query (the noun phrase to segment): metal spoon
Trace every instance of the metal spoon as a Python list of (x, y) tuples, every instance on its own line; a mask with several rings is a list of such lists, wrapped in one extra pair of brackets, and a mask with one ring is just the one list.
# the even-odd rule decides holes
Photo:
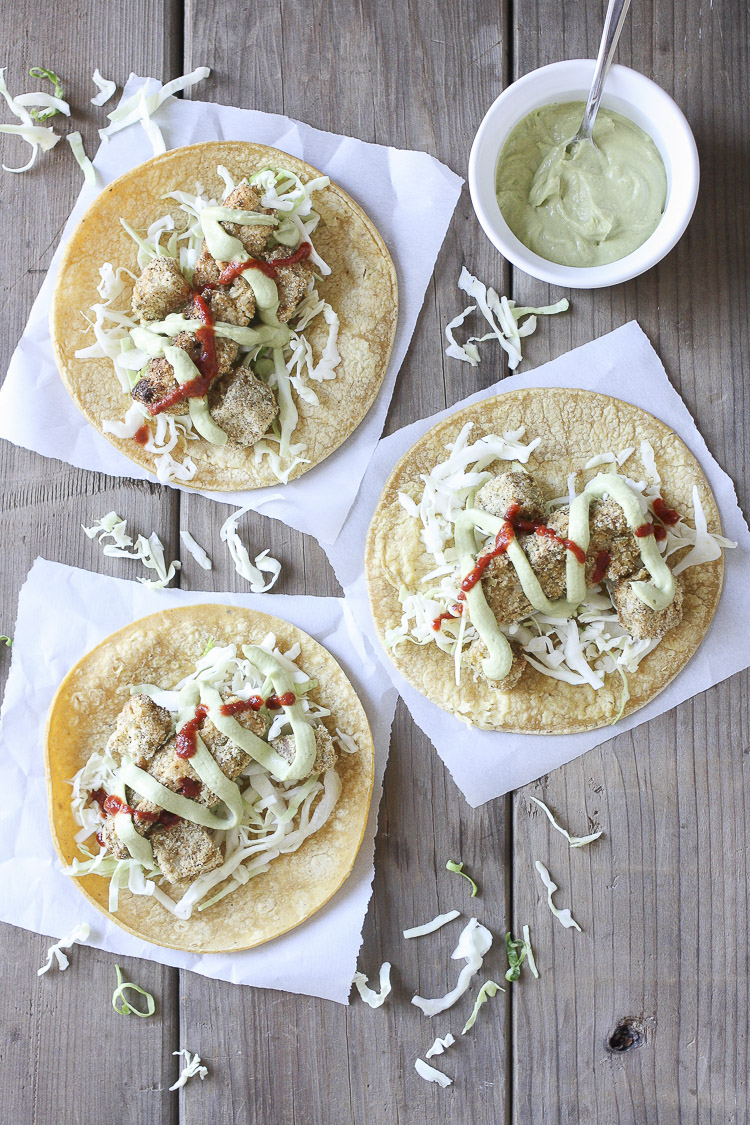
[(570, 154), (574, 147), (582, 142), (593, 142), (593, 129), (603, 90), (604, 83), (608, 74), (630, 4), (630, 0), (609, 0), (602, 37), (597, 58), (592, 82), (582, 122), (576, 134), (566, 145), (566, 154)]

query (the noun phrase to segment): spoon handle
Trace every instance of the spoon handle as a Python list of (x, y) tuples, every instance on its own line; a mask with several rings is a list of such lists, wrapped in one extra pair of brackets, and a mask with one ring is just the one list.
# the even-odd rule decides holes
[(581, 138), (591, 138), (605, 80), (611, 65), (617, 45), (630, 4), (630, 0), (609, 0), (602, 37), (597, 58), (591, 87), (579, 134)]

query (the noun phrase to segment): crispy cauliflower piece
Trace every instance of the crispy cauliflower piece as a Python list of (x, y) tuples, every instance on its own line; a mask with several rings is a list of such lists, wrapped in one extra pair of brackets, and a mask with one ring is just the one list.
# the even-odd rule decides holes
[(612, 599), (618, 614), (619, 623), (637, 640), (652, 640), (660, 639), (669, 631), (681, 622), (683, 614), (683, 588), (679, 577), (675, 581), (675, 596), (671, 604), (661, 611), (655, 611), (646, 606), (633, 592), (631, 582), (636, 581), (650, 581), (648, 570), (644, 568), (637, 573), (618, 582), (612, 590)]
[(252, 446), (267, 432), (278, 412), (278, 407), (273, 391), (248, 368), (243, 366), (212, 384), (208, 397), (209, 409), (214, 420), (227, 434), (229, 441), (244, 447)]
[(540, 488), (531, 475), (523, 470), (514, 470), (499, 474), (480, 487), (475, 498), (475, 506), (501, 518), (506, 518), (506, 513), (516, 505), (520, 505), (516, 513), (518, 518), (530, 520), (545, 518), (545, 504)]
[(134, 287), (132, 295), (132, 306), (134, 314), (143, 321), (162, 321), (168, 314), (180, 311), (191, 298), (191, 286), (180, 270), (179, 262), (172, 257), (160, 256), (151, 260), (144, 268)]

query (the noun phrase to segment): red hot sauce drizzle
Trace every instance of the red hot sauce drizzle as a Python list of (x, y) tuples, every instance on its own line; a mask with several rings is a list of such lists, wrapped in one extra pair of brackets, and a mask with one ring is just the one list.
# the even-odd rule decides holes
[(190, 799), (195, 799), (200, 794), (201, 788), (201, 782), (188, 776), (185, 776), (180, 779), (179, 786), (179, 792), (184, 796)]
[(542, 537), (548, 538), (562, 545), (573, 554), (577, 561), (581, 564), (585, 564), (586, 554), (584, 550), (577, 544), (573, 540), (559, 536), (553, 529), (543, 525), (536, 526), (536, 534)]
[(269, 710), (277, 710), (283, 707), (290, 707), (295, 703), (296, 697), (294, 693), (289, 692), (281, 695), (272, 694), (266, 701), (266, 705)]
[(609, 551), (605, 550), (600, 550), (595, 557), (595, 566), (591, 578), (592, 585), (597, 585), (604, 579), (607, 569), (611, 561), (611, 555)]
[(133, 436), (133, 440), (142, 445), (144, 445), (149, 441), (150, 430), (148, 425), (145, 423), (139, 427), (139, 428)]
[(679, 512), (674, 509), (668, 508), (661, 497), (657, 497), (652, 503), (653, 510), (658, 519), (664, 524), (668, 526), (672, 526), (679, 522), (681, 517)]
[(279, 269), (285, 266), (290, 266), (309, 257), (312, 249), (310, 242), (302, 242), (299, 248), (289, 256), (274, 261), (269, 263), (258, 259), (252, 258), (245, 262), (231, 262), (221, 271), (217, 285), (230, 285), (239, 276), (248, 269), (257, 269), (266, 276), (274, 280)]
[[(575, 541), (560, 536), (541, 519), (528, 519), (518, 518), (520, 503), (510, 504), (505, 515), (506, 522), (497, 536), (493, 550), (479, 558), (475, 567), (462, 581), (459, 601), (465, 600), (465, 595), (481, 578), (492, 559), (505, 552), (515, 532), (535, 533), (540, 536), (551, 539), (571, 551), (578, 562), (585, 566), (586, 553)], [(668, 509), (661, 498), (657, 496), (652, 505), (655, 515), (665, 524), (671, 526), (678, 522), (681, 517), (675, 509)], [(594, 586), (601, 582), (611, 561), (611, 554), (603, 549), (597, 554), (591, 581)], [(635, 529), (635, 536), (642, 538), (653, 534), (657, 541), (665, 540), (667, 532), (666, 527), (645, 523)], [(449, 610), (445, 611), (433, 620), (432, 629), (439, 632), (443, 621), (454, 619), (462, 615), (463, 605), (456, 604)]]
[(208, 714), (208, 708), (201, 704), (196, 707), (194, 717), (186, 722), (176, 736), (176, 755), (183, 760), (189, 759), (196, 753), (197, 747), (196, 737), (199, 730), (201, 730)]
[(202, 322), (202, 326), (196, 330), (195, 334), (201, 345), (201, 353), (196, 362), (200, 375), (182, 384), (178, 385), (163, 398), (148, 408), (152, 416), (157, 415), (169, 407), (190, 397), (204, 397), (218, 373), (218, 365), (216, 353), (213, 315), (203, 294), (195, 293), (193, 297), (193, 311)]
[(251, 710), (255, 712), (259, 711), (263, 706), (264, 701), (260, 695), (254, 695), (245, 700), (240, 699), (222, 704), (219, 709), (221, 714), (227, 716), (231, 716)]

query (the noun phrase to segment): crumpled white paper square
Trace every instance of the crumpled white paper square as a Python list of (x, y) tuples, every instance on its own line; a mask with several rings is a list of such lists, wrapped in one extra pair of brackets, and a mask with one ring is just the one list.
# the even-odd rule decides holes
[[(266, 501), (270, 489), (202, 493), (218, 501), (263, 508), (263, 512), (323, 542), (332, 542), (340, 531), (383, 428), (396, 377), (408, 347), (434, 266), (464, 181), (427, 153), (390, 148), (318, 130), (284, 116), (169, 97), (153, 118), (161, 127), (168, 149), (209, 140), (238, 139), (271, 145), (305, 160), (331, 177), (363, 207), (380, 231), (393, 258), (398, 275), (399, 317), (393, 351), (383, 386), (367, 416), (347, 441), (321, 464), (283, 488), (282, 498)], [(141, 125), (132, 125), (101, 145), (93, 162), (101, 182), (99, 187), (85, 185), (64, 229), (63, 235), (13, 357), (0, 396), (0, 436), (23, 447), (85, 469), (137, 479), (157, 480), (109, 444), (82, 416), (64, 388), (53, 357), (48, 324), (50, 305), (62, 249), (100, 188), (154, 154)], [(129, 97), (147, 80), (158, 90), (155, 79), (144, 80), (131, 75), (122, 97)]]
[[(312, 995), (347, 1004), (374, 875), (373, 858), (378, 809), (397, 694), (353, 622), (347, 606), (342, 599), (276, 595), (216, 594), (168, 589), (153, 592), (139, 584), (92, 573), (37, 558), (20, 593), (11, 664), (0, 717), (0, 753), (3, 765), (3, 800), (0, 806), (0, 920), (58, 939), (84, 920), (91, 925), (90, 944), (117, 954), (145, 958), (232, 982)], [(47, 712), (57, 687), (72, 665), (104, 637), (137, 618), (164, 608), (209, 602), (245, 606), (286, 618), (313, 636), (329, 650), (345, 669), (367, 712), (375, 748), (375, 778), (367, 829), (351, 874), (334, 898), (306, 923), (267, 944), (245, 952), (199, 955), (166, 949), (132, 937), (102, 915), (79, 893), (55, 852), (49, 828), (43, 748)]]
[[(428, 735), (470, 805), (474, 807), (528, 783), (607, 740), (654, 717), (750, 665), (750, 532), (740, 509), (732, 481), (712, 457), (685, 404), (670, 383), (660, 359), (636, 321), (621, 327), (530, 372), (510, 377), (426, 419), (419, 420), (379, 442), (349, 518), (336, 543), (326, 550), (358, 624), (373, 644), (416, 723)], [(717, 499), (724, 534), (738, 543), (738, 549), (726, 551), (724, 588), (713, 623), (694, 657), (674, 681), (645, 707), (613, 726), (575, 735), (547, 736), (490, 732), (470, 728), (420, 695), (397, 671), (377, 639), (369, 606), (363, 568), (364, 543), (371, 518), (387, 477), (400, 457), (434, 424), (465, 406), (502, 392), (529, 387), (574, 387), (619, 397), (654, 414), (673, 429), (697, 457)]]

